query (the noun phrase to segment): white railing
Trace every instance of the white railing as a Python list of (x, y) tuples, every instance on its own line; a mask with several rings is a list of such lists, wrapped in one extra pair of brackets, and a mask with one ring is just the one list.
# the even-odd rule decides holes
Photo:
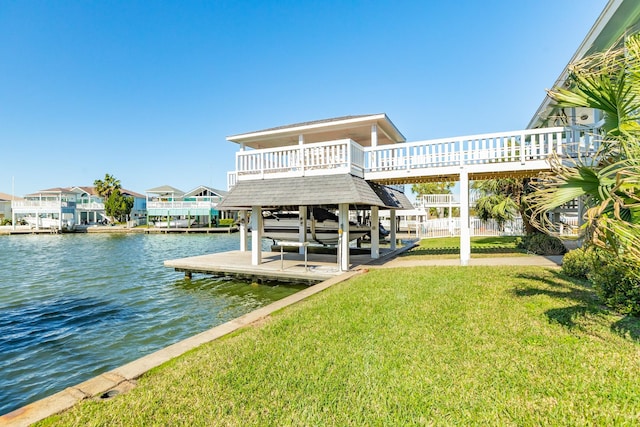
[[(410, 221), (408, 224), (410, 233), (414, 233), (419, 238), (451, 237), (460, 235), (460, 217), (452, 218), (440, 218), (421, 221)], [(477, 218), (470, 218), (470, 234), (473, 236), (516, 236), (525, 234), (521, 217), (510, 221), (505, 222), (502, 227), (494, 220), (484, 221)]]
[(20, 200), (11, 202), (12, 209), (25, 208), (44, 208), (51, 209), (63, 207), (75, 207), (76, 203), (72, 201), (59, 201), (31, 200)]
[(218, 202), (222, 199), (218, 197), (218, 200), (214, 201), (151, 201), (147, 202), (147, 209), (203, 209), (212, 208), (216, 207)]
[[(415, 235), (418, 238), (425, 238), (448, 237), (460, 236), (460, 217), (454, 217), (452, 218), (440, 218), (425, 220), (407, 220), (401, 227), (405, 227), (409, 234)], [(484, 221), (473, 216), (470, 220), (470, 236), (519, 236), (525, 234), (522, 218), (518, 217), (511, 221), (507, 221), (501, 226), (494, 220)], [(576, 218), (573, 224), (570, 220), (565, 219), (558, 224), (557, 231), (560, 236), (576, 236), (579, 231)]]
[(485, 165), (485, 171), (490, 171), (489, 165), (500, 164), (501, 171), (526, 169), (533, 162), (538, 162), (536, 168), (545, 168), (546, 161), (552, 153), (563, 156), (589, 155), (597, 149), (599, 139), (592, 129), (555, 127), (466, 136), (371, 147), (363, 147), (349, 139), (273, 148), (242, 151), (236, 153), (236, 170), (228, 174), (228, 188), (233, 187), (238, 180), (345, 173), (349, 173), (369, 179), (396, 178), (408, 177), (407, 172), (414, 172), (418, 175), (436, 175), (440, 172), (435, 168), (450, 168)]
[(415, 142), (410, 143), (372, 147), (368, 147), (364, 150), (369, 153), (368, 158), (369, 162), (366, 166), (366, 171), (377, 172), (381, 171), (421, 169), (451, 166), (459, 166), (491, 163), (514, 162), (524, 163), (533, 160), (544, 160), (553, 152), (562, 154), (566, 136), (565, 129), (561, 127), (525, 130), (519, 131), (476, 135)]
[(427, 195), (422, 195), (416, 202), (416, 207), (437, 207), (460, 206), (460, 201), (456, 200), (453, 194), (429, 194)]
[(363, 173), (364, 167), (364, 149), (351, 139), (266, 149), (242, 151), (236, 153), (236, 180), (247, 179), (259, 179), (267, 177), (302, 176), (330, 174), (337, 173)]
[(105, 207), (104, 203), (92, 202), (78, 202), (76, 206), (78, 208), (76, 209), (87, 210), (103, 210), (106, 208)]
[(227, 172), (227, 190), (229, 190), (234, 187), (237, 183), (237, 175), (236, 171), (231, 171)]

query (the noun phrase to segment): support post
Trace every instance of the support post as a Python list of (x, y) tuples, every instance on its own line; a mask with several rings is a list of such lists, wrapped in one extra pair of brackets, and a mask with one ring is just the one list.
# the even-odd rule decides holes
[[(299, 206), (299, 236), (298, 241), (301, 243), (305, 243), (307, 240), (307, 206)], [(306, 254), (306, 249), (302, 244), (299, 248), (299, 254)]]
[(394, 209), (390, 209), (390, 232), (389, 236), (390, 240), (390, 249), (393, 251), (397, 250), (396, 249), (396, 235), (397, 225), (396, 210)]
[(247, 234), (248, 219), (247, 210), (239, 210), (239, 221), (240, 243), (240, 251), (244, 252), (248, 252), (248, 232)]
[(252, 206), (251, 221), (252, 254), (252, 265), (260, 265), (262, 262), (262, 250), (261, 243), (263, 219), (261, 210), (261, 206)]
[(470, 239), (469, 216), (469, 181), (468, 172), (466, 169), (462, 169), (460, 173), (460, 264), (464, 266), (468, 265), (470, 258)]
[(378, 206), (371, 206), (371, 221), (370, 225), (371, 249), (371, 259), (377, 259), (380, 257), (379, 240), (379, 210)]
[(342, 202), (339, 206), (339, 252), (338, 250), (339, 258), (338, 262), (340, 271), (349, 271), (349, 259), (349, 205)]

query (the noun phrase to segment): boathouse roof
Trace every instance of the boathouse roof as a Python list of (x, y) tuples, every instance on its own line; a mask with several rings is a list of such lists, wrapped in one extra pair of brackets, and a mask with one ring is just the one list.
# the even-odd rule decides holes
[(298, 144), (301, 135), (305, 143), (312, 143), (350, 138), (363, 146), (371, 146), (372, 124), (377, 126), (377, 145), (393, 144), (404, 142), (405, 138), (391, 121), (384, 113), (370, 115), (356, 115), (325, 119), (294, 124), (266, 129), (227, 137), (228, 141), (235, 142), (256, 149), (271, 148)]
[(343, 203), (362, 206), (375, 206), (396, 209), (412, 209), (412, 204), (402, 192), (389, 187), (367, 181), (349, 174), (339, 174), (337, 175), (279, 178), (264, 180), (250, 180), (238, 182), (218, 206), (225, 209), (240, 208), (249, 208), (253, 206), (260, 206), (266, 208), (273, 208), (285, 206), (310, 206), (314, 205), (333, 206)]

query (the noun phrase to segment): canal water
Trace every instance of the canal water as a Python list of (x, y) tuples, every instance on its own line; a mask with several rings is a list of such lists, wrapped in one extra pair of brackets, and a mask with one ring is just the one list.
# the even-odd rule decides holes
[(306, 286), (276, 283), (262, 284), (198, 275), (189, 281), (181, 274), (163, 266), (163, 260), (238, 249), (238, 235), (174, 234), (64, 234), (46, 235), (0, 236), (0, 415), (105, 372), (296, 292)]

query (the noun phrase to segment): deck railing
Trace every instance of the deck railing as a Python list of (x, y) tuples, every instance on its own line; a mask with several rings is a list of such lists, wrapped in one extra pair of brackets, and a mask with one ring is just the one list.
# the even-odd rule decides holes
[(77, 203), (77, 208), (81, 210), (103, 210), (106, 208), (105, 207), (104, 203), (94, 202), (82, 202), (82, 201)]
[(544, 160), (553, 152), (562, 155), (565, 141), (567, 136), (564, 127), (537, 129), (509, 132), (475, 135), (463, 137), (448, 138), (374, 147), (368, 147), (364, 149), (369, 153), (366, 171), (374, 172), (411, 169), (420, 169), (440, 167), (509, 162), (517, 162), (523, 164), (528, 161), (535, 160)]
[(241, 151), (236, 153), (236, 170), (228, 174), (228, 187), (233, 187), (238, 180), (348, 173), (365, 178), (370, 174), (371, 179), (399, 177), (402, 171), (417, 171), (437, 174), (436, 168), (485, 165), (511, 163), (513, 170), (525, 169), (528, 162), (547, 160), (552, 153), (567, 157), (592, 154), (597, 149), (599, 139), (592, 129), (575, 127), (571, 128), (553, 127), (439, 139), (372, 147), (363, 147), (349, 139), (265, 149)]
[(235, 175), (237, 180), (248, 179), (259, 179), (266, 178), (318, 175), (342, 173), (352, 173), (362, 175), (364, 168), (364, 151), (362, 147), (350, 139), (340, 140), (267, 149), (241, 151), (236, 153), (236, 168)]
[(222, 198), (217, 198), (217, 200), (205, 201), (150, 201), (146, 204), (148, 209), (200, 209), (215, 208), (221, 199)]
[(53, 209), (63, 207), (67, 208), (76, 206), (76, 202), (72, 201), (64, 201), (56, 200), (58, 201), (32, 200), (20, 200), (11, 202), (12, 209), (27, 208), (42, 208)]

